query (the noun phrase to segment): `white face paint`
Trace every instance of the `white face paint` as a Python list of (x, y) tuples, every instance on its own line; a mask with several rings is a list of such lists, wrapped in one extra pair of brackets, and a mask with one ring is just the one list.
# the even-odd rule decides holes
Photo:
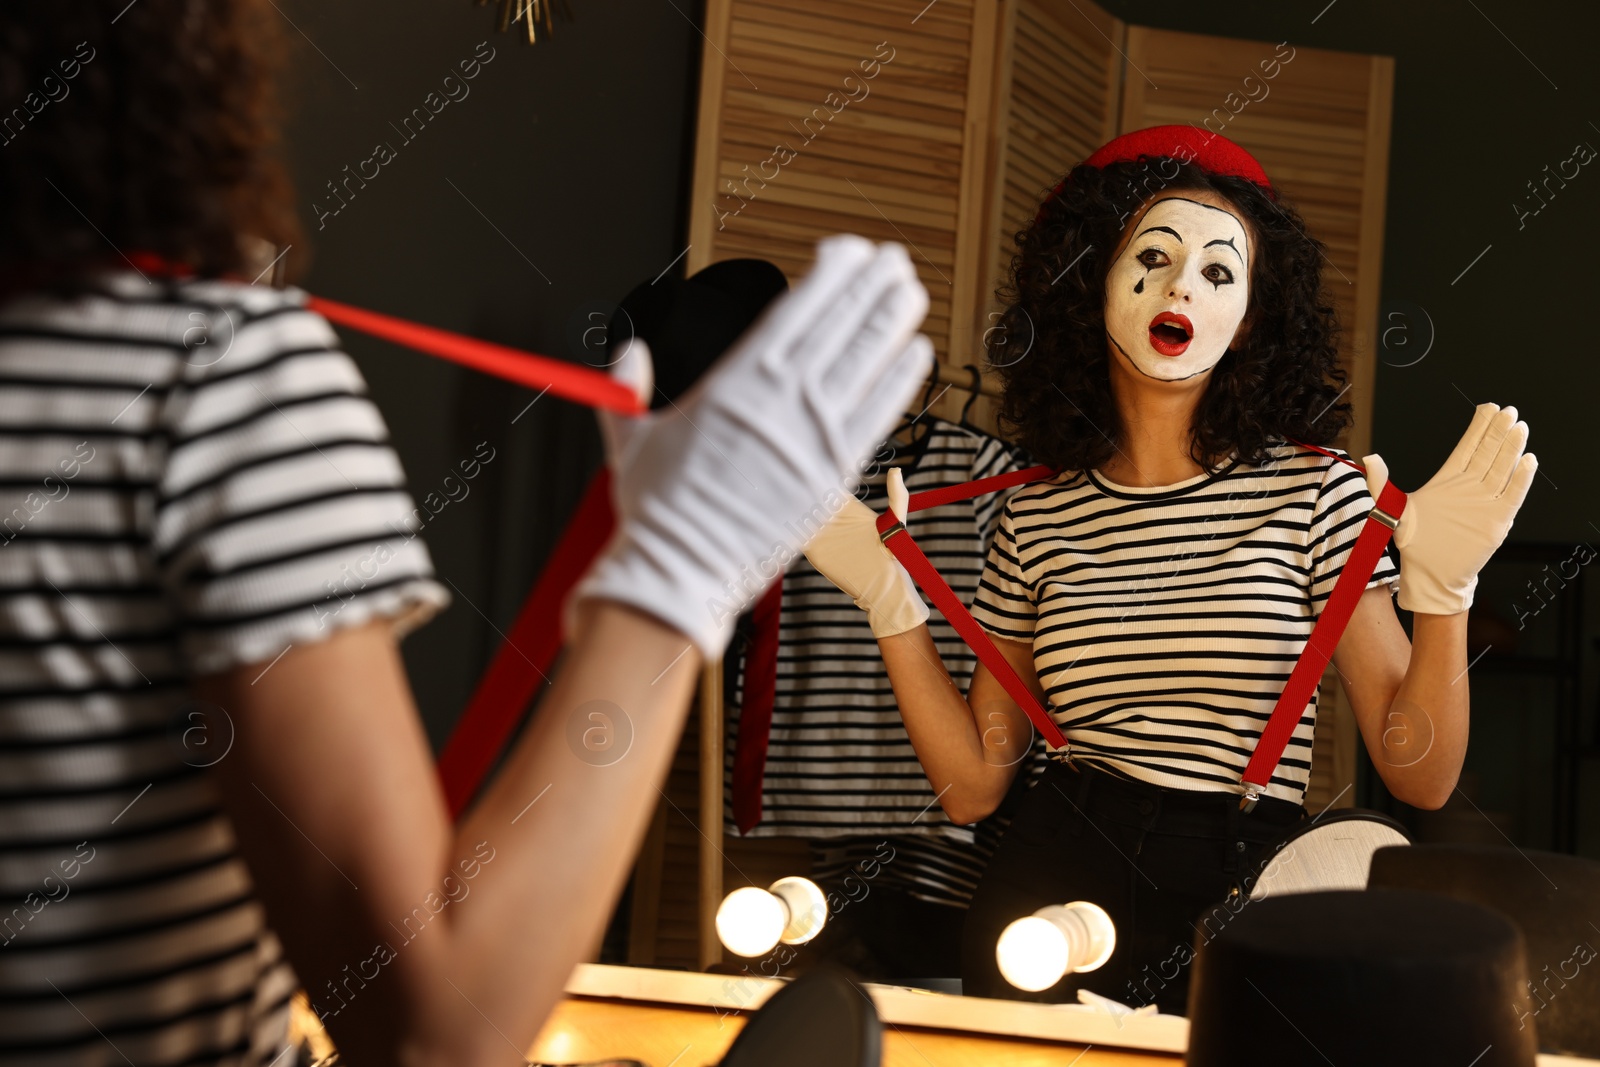
[(1192, 377), (1213, 368), (1226, 352), (1249, 306), (1248, 231), (1233, 212), (1180, 197), (1171, 197), (1155, 203), (1138, 223), (1135, 233), (1109, 271), (1106, 284), (1105, 319), (1109, 338), (1122, 355), (1147, 377), (1173, 381)]

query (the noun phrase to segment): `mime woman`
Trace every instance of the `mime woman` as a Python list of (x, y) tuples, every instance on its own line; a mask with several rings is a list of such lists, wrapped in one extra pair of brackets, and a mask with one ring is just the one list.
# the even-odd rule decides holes
[[(1182, 1014), (1200, 915), (1248, 891), (1276, 841), (1304, 817), (1317, 700), (1313, 696), (1259, 804), (1240, 812), (1241, 773), (1387, 476), (1381, 458), (1368, 456), (1362, 472), (1323, 453), (1352, 420), (1335, 343), (1337, 322), (1320, 282), (1324, 251), (1249, 154), (1223, 137), (1174, 125), (1120, 136), (1070, 171), (1017, 240), (1001, 328), (1002, 429), (1059, 475), (1018, 489), (1006, 506), (972, 612), (1065, 734), (1071, 749), (1029, 791), (973, 899), (962, 946), (965, 993), (1069, 1001), (1078, 988)], [(1374, 765), (1396, 798), (1424, 809), (1441, 807), (1456, 785), (1468, 739), (1466, 620), (1478, 572), (1508, 531), (1537, 467), (1515, 408), (1482, 404), (1441, 472), (1411, 495), (1395, 539), (1402, 566), (1382, 558), (1333, 657)], [(952, 820), (970, 824), (996, 809), (1033, 734), (1027, 717), (982, 665), (965, 695), (952, 685), (923, 622), (927, 610), (861, 507), (852, 507), (807, 550), (814, 564), (867, 608), (915, 751)], [(994, 948), (1004, 925), (1045, 905), (1083, 899), (1105, 907), (1118, 927), (1118, 946), (1106, 965), (1030, 996), (1000, 978)], [(1416, 613), (1410, 641), (1394, 610), (1395, 585), (1400, 607)]]

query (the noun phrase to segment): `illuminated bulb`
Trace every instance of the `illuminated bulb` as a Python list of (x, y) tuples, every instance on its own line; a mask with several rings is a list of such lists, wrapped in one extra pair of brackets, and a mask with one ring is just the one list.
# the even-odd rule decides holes
[(804, 878), (788, 877), (775, 882), (767, 889), (743, 887), (729, 894), (720, 905), (716, 917), (716, 927), (721, 943), (732, 953), (746, 957), (758, 957), (770, 951), (781, 941), (793, 945), (802, 944), (814, 938), (827, 922), (826, 897), (816, 884)]
[(781, 936), (783, 943), (791, 945), (803, 944), (811, 940), (821, 931), (827, 920), (826, 898), (822, 890), (811, 880), (799, 877), (786, 877), (772, 884), (769, 891), (785, 903), (788, 919)]
[(1014, 921), (1005, 928), (997, 944), (997, 961), (1002, 974), (1013, 986), (1028, 991), (1040, 991), (1054, 985), (1066, 972), (1068, 964), (1068, 946), (1065, 936), (1056, 925), (1041, 917), (1029, 916)]
[(1037, 992), (1053, 987), (1066, 973), (1091, 971), (1103, 965), (1114, 950), (1116, 937), (1113, 923), (1103, 908), (1084, 900), (1064, 905), (1049, 905), (1008, 925), (997, 942), (996, 956), (1000, 971), (1010, 984), (1025, 991)]
[(776, 895), (758, 887), (751, 886), (737, 889), (726, 897), (717, 911), (716, 926), (720, 940), (729, 951), (741, 956), (754, 957), (763, 955), (776, 945), (789, 918), (787, 907)]

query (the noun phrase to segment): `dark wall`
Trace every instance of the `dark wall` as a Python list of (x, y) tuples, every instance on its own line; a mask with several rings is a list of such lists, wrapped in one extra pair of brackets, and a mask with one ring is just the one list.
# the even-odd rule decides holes
[[(302, 283), (310, 292), (546, 354), (579, 359), (586, 313), (660, 273), (683, 249), (687, 174), (700, 36), (673, 4), (619, 4), (572, 0), (577, 20), (558, 24), (553, 37), (534, 46), (493, 30), (494, 10), (461, 0), (407, 0), (329, 5), (298, 1), (279, 5), (293, 23), (288, 135), (300, 206), (315, 259)], [(423, 531), (440, 575), (456, 588), (450, 610), (407, 640), (405, 650), (414, 688), (434, 742), (442, 741), (548, 552), (601, 455), (591, 413), (548, 395), (528, 408), (536, 393), (344, 330), (345, 343), (365, 372), (404, 463), (414, 496), (455, 493)], [(380, 141), (393, 148), (393, 157), (341, 207), (325, 185), (358, 171)], [(444, 82), (483, 42), (490, 59), (470, 82)], [(492, 454), (475, 479), (462, 481), (459, 463)], [(402, 120), (421, 107), (429, 121), (412, 120), (410, 141)]]

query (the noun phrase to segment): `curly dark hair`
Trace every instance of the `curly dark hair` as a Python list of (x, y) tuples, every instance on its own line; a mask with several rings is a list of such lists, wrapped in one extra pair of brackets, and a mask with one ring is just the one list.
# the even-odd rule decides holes
[[(1337, 357), (1338, 322), (1320, 281), (1323, 244), (1308, 235), (1299, 214), (1246, 179), (1208, 174), (1195, 164), (1164, 156), (1098, 167), (1075, 166), (1058, 196), (1047, 200), (1036, 222), (1016, 234), (1009, 280), (996, 291), (1006, 307), (986, 342), (990, 365), (999, 371), (1005, 387), (999, 415), (1002, 431), (1042, 462), (1066, 470), (1096, 469), (1110, 459), (1123, 434), (1109, 379), (1104, 303), (1106, 278), (1123, 228), (1149, 198), (1172, 190), (1212, 190), (1234, 205), (1253, 230), (1257, 251), (1252, 267), (1246, 339), (1220, 359), (1194, 416), (1190, 456), (1211, 470), (1236, 449), (1243, 462), (1260, 463), (1279, 438), (1294, 438), (1311, 444), (1330, 445), (1351, 421), (1351, 404), (1338, 400), (1347, 376)], [(1025, 356), (1011, 356), (1018, 343), (1025, 343)]]
[(0, 251), (0, 289), (72, 287), (96, 268), (127, 265), (127, 256), (142, 252), (185, 265), (206, 278), (243, 272), (259, 261), (262, 244), (289, 245), (298, 239), (289, 178), (277, 154), (278, 113), (273, 83), (282, 53), (281, 20), (265, 0), (109, 0), (71, 3), (21, 0), (8, 4), (0, 30)]

